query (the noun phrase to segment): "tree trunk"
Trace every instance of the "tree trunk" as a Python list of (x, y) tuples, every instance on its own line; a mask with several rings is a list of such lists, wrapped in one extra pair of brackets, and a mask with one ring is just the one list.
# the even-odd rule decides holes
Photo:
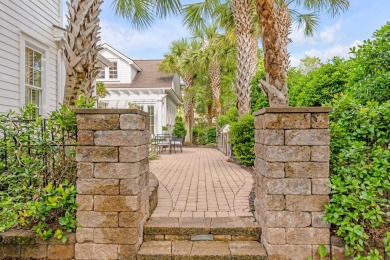
[(257, 62), (257, 51), (258, 47), (257, 40), (257, 36), (254, 31), (252, 21), (251, 4), (251, 0), (232, 0), (232, 5), (238, 49), (237, 60), (237, 93), (236, 91), (238, 112), (239, 117), (243, 116), (246, 113), (250, 113), (250, 108), (251, 80), (256, 72)]
[(215, 110), (215, 116), (217, 119), (220, 115), (221, 111), (220, 97), (221, 87), (221, 67), (220, 63), (213, 63), (209, 65), (209, 76), (211, 81), (211, 85), (213, 98)]
[(184, 95), (185, 93), (184, 102), (184, 106), (185, 124), (185, 128), (187, 132), (187, 133), (185, 137), (185, 143), (189, 143), (191, 144), (193, 140), (192, 135), (194, 116), (194, 107), (193, 109), (194, 101), (194, 97), (193, 97), (191, 92), (189, 91), (193, 83), (193, 76), (188, 75), (183, 77), (184, 85)]
[(266, 80), (261, 80), (261, 89), (268, 98), (271, 107), (287, 107), (288, 105), (287, 75), (288, 63), (287, 44), (285, 44), (288, 38), (283, 39), (284, 33), (282, 24), (286, 24), (285, 16), (279, 17), (273, 0), (257, 0), (256, 8), (259, 18), (262, 36), (262, 42), (264, 53), (264, 61), (266, 72)]
[(100, 40), (99, 33), (100, 27), (99, 22), (100, 7), (104, 0), (73, 0), (67, 3), (69, 12), (66, 39), (63, 41), (66, 67), (66, 80), (64, 98), (64, 103), (71, 107), (75, 107), (75, 102), (79, 95), (85, 93), (87, 100), (92, 96), (94, 89), (94, 81), (99, 72), (96, 66), (98, 53), (102, 47), (98, 44)]
[(212, 103), (208, 102), (210, 103), (207, 103), (207, 119), (208, 127), (211, 127), (212, 125)]

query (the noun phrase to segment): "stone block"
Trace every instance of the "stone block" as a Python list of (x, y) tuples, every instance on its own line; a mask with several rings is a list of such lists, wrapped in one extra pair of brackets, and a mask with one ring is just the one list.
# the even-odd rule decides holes
[(312, 146), (311, 149), (311, 161), (325, 162), (329, 162), (330, 158), (330, 147), (328, 146)]
[(311, 216), (309, 212), (300, 212), (278, 211), (267, 211), (267, 227), (281, 228), (288, 227), (307, 227), (311, 225)]
[(145, 130), (148, 124), (148, 118), (145, 116), (134, 114), (123, 114), (121, 115), (120, 116), (120, 129), (125, 130)]
[(115, 179), (79, 179), (76, 183), (77, 190), (78, 194), (93, 195), (118, 195), (119, 193), (119, 180)]
[(329, 128), (329, 114), (327, 113), (312, 113), (311, 116), (311, 128), (320, 128), (325, 129)]
[[(164, 238), (164, 240), (173, 241), (184, 241), (191, 240), (191, 236), (189, 235), (165, 235)], [(155, 236), (157, 236), (156, 234)], [(215, 236), (214, 237), (215, 239)]]
[(84, 244), (76, 244), (75, 247), (75, 259), (108, 259), (118, 259), (118, 245), (108, 244), (100, 244), (86, 243)]
[(266, 232), (266, 239), (269, 244), (279, 245), (283, 245), (286, 244), (286, 240), (285, 229), (283, 228), (267, 228), (265, 234)]
[(290, 211), (323, 211), (325, 210), (324, 206), (328, 204), (329, 204), (329, 197), (326, 195), (310, 195), (306, 196), (298, 195), (286, 195), (286, 208)]
[(309, 179), (266, 179), (265, 181), (267, 194), (274, 194), (295, 195), (307, 195), (311, 194), (311, 180)]
[(94, 228), (94, 243), (103, 244), (136, 244), (139, 238), (138, 234), (138, 230), (135, 228)]
[(259, 130), (264, 129), (264, 115), (257, 115), (259, 116), (255, 116), (254, 125), (256, 130)]
[(138, 211), (134, 212), (119, 212), (119, 226), (122, 227), (139, 227), (141, 224), (142, 219), (143, 221), (144, 216), (145, 215)]
[(78, 208), (76, 209), (83, 211), (88, 211), (93, 210), (93, 195), (77, 195), (76, 198), (76, 203), (78, 206)]
[(123, 195), (135, 195), (139, 194), (141, 190), (145, 187), (145, 178), (146, 174), (144, 174), (144, 175), (135, 179), (124, 179), (120, 180), (120, 194)]
[(323, 218), (323, 216), (326, 214), (323, 212), (313, 212), (311, 213), (312, 217), (312, 225), (313, 227), (328, 228), (330, 227), (330, 224), (324, 221)]
[(265, 245), (268, 255), (268, 259), (271, 260), (305, 260), (312, 255), (312, 246), (310, 245)]
[(31, 259), (29, 258), (35, 259), (46, 258), (47, 254), (47, 245), (40, 244), (37, 244), (33, 245), (22, 245), (21, 248), (21, 258), (22, 258)]
[(119, 259), (128, 260), (135, 260), (137, 259), (136, 254), (138, 250), (139, 246), (137, 245), (119, 245), (118, 251), (118, 255)]
[(85, 146), (94, 145), (94, 132), (89, 130), (79, 130), (77, 136), (77, 144)]
[(93, 228), (86, 228), (78, 227), (76, 231), (76, 239), (77, 243), (80, 243), (93, 242)]
[(330, 130), (326, 129), (307, 129), (303, 130), (286, 130), (285, 133), (285, 144), (288, 145), (319, 145), (317, 146), (324, 145), (329, 145), (330, 141)]
[(307, 227), (303, 228), (287, 228), (286, 231), (286, 239), (288, 244), (295, 244), (316, 245), (322, 244), (327, 246), (330, 242), (330, 232), (329, 228), (318, 228)]
[(76, 161), (81, 162), (118, 162), (118, 148), (116, 147), (106, 147), (86, 146), (78, 146), (76, 149)]
[(258, 143), (265, 145), (284, 145), (284, 130), (256, 130), (255, 133), (255, 142)]
[(293, 162), (306, 161), (310, 161), (310, 147), (308, 146), (263, 146), (261, 147), (257, 145), (256, 144), (255, 149), (256, 150), (258, 149), (262, 151), (260, 154), (261, 154), (263, 159), (268, 162)]
[(286, 163), (286, 177), (291, 178), (327, 178), (329, 175), (329, 164), (325, 162), (288, 162), (290, 163)]
[(331, 189), (330, 186), (330, 181), (327, 177), (326, 179), (312, 179), (312, 194), (321, 194), (326, 195), (330, 194)]
[(114, 178), (123, 179), (134, 179), (139, 177), (144, 174), (148, 171), (148, 159), (142, 161), (134, 163), (96, 163), (95, 168), (94, 177), (101, 179), (110, 179)]
[(139, 196), (112, 196), (96, 195), (94, 198), (94, 210), (97, 211), (109, 212), (116, 211), (120, 212), (127, 211), (136, 211), (140, 209)]
[[(10, 246), (3, 246), (3, 244), (0, 248), (0, 256), (8, 257), (9, 258), (15, 258), (19, 259), (21, 255), (21, 245), (17, 244)], [(6, 259), (8, 258), (4, 258)]]
[(321, 258), (318, 252), (318, 249), (319, 245), (313, 245), (313, 260), (331, 260), (330, 255), (330, 246), (328, 245), (325, 246), (327, 251), (326, 251), (327, 253), (325, 257), (323, 258)]
[(117, 114), (78, 114), (77, 117), (77, 126), (79, 130), (112, 130), (119, 129), (119, 115)]
[(214, 235), (213, 238), (214, 241), (230, 241), (232, 240), (232, 236), (230, 235)]
[(70, 245), (48, 245), (47, 256), (48, 259), (74, 259), (74, 244)]
[(94, 135), (94, 142), (96, 146), (138, 146), (147, 144), (149, 136), (145, 135), (149, 132), (147, 131), (142, 131), (122, 130), (114, 130), (110, 131), (96, 131)]
[(148, 145), (140, 145), (142, 146), (130, 147), (120, 147), (119, 150), (119, 161), (122, 162), (138, 162), (147, 158), (148, 158), (149, 150)]
[(256, 158), (255, 163), (256, 171), (260, 174), (267, 177), (272, 178), (284, 178), (285, 176), (285, 168), (284, 163), (276, 162), (267, 162), (260, 158)]
[(263, 126), (264, 129), (306, 129), (310, 128), (310, 117), (311, 119), (310, 113), (269, 113), (264, 115), (264, 119)]
[(97, 227), (118, 227), (118, 213), (116, 212), (105, 212), (85, 211), (77, 211), (76, 215), (77, 219), (79, 225), (84, 228), (92, 227), (96, 228)]
[(84, 179), (93, 178), (94, 164), (92, 163), (82, 162), (78, 162), (77, 165), (77, 176), (80, 180), (80, 178)]
[(265, 201), (267, 210), (275, 211), (280, 210), (284, 210), (286, 207), (285, 195), (265, 195), (264, 199)]

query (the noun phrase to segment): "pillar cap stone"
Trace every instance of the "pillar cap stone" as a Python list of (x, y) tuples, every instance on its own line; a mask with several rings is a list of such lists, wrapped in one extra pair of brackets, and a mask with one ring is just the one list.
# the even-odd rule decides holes
[(256, 116), (268, 113), (328, 113), (333, 111), (333, 107), (279, 107), (266, 107), (252, 113)]
[(146, 116), (149, 114), (141, 110), (135, 109), (102, 109), (92, 108), (90, 109), (75, 109), (75, 113), (78, 114), (136, 114)]

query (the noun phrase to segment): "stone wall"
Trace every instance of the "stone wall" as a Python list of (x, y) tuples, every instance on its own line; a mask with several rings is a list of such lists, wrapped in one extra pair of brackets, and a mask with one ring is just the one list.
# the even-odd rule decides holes
[(330, 240), (330, 229), (328, 224), (321, 220), (324, 213), (324, 205), (329, 203), (329, 154), (330, 132), (328, 128), (329, 124), (329, 113), (332, 108), (265, 108), (255, 113), (255, 117), (256, 191), (255, 214), (262, 228), (262, 240), (270, 259), (307, 259), (310, 255), (315, 259), (319, 259), (316, 254), (318, 245), (325, 245), (329, 248)]
[(134, 259), (142, 241), (144, 223), (149, 215), (149, 176), (148, 161), (149, 123), (148, 115), (140, 110), (98, 109), (76, 109), (78, 131), (78, 145), (76, 153), (76, 159), (78, 163), (77, 182), (77, 202), (79, 206), (77, 214), (77, 221), (82, 226), (76, 229), (75, 259)]
[(74, 259), (75, 233), (66, 234), (68, 240), (65, 244), (56, 238), (52, 238), (46, 241), (44, 241), (36, 235), (34, 231), (22, 230), (11, 230), (0, 233), (0, 259), (60, 259), (67, 260)]

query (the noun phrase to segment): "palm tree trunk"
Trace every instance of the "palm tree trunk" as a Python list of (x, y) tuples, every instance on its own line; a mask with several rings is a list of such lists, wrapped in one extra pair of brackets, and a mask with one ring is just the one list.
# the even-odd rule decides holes
[(288, 107), (287, 75), (288, 63), (287, 44), (285, 44), (286, 39), (283, 38), (281, 25), (287, 23), (282, 20), (286, 17), (278, 17), (278, 14), (275, 8), (274, 0), (257, 0), (256, 8), (259, 18), (262, 36), (262, 42), (264, 53), (264, 61), (266, 72), (266, 80), (261, 80), (261, 89), (268, 98), (271, 107)]
[(64, 50), (66, 66), (66, 81), (64, 97), (64, 103), (69, 106), (73, 107), (77, 98), (80, 94), (84, 93), (88, 99), (92, 96), (94, 88), (94, 81), (99, 72), (96, 66), (98, 53), (102, 47), (97, 43), (100, 41), (99, 32), (100, 29), (99, 22), (100, 7), (104, 0), (72, 0), (70, 4), (67, 3), (69, 12), (66, 39), (63, 41), (65, 49)]
[(211, 81), (211, 85), (213, 98), (215, 110), (215, 117), (217, 118), (220, 116), (221, 112), (220, 94), (221, 90), (221, 64), (219, 63), (213, 63), (209, 65), (209, 76)]
[(208, 127), (211, 127), (212, 125), (212, 103), (208, 102), (210, 103), (207, 103), (207, 119)]
[(189, 90), (191, 87), (193, 83), (193, 76), (192, 76), (187, 75), (183, 77), (185, 94), (184, 103), (185, 126), (187, 133), (185, 137), (185, 143), (192, 143), (192, 135), (194, 116), (194, 108), (193, 106), (194, 102), (194, 98)]
[(251, 0), (232, 0), (232, 6), (235, 25), (238, 49), (237, 60), (237, 93), (236, 91), (238, 112), (239, 117), (243, 116), (246, 113), (250, 113), (250, 108), (251, 80), (256, 71), (257, 61), (257, 38), (253, 28), (251, 8)]

